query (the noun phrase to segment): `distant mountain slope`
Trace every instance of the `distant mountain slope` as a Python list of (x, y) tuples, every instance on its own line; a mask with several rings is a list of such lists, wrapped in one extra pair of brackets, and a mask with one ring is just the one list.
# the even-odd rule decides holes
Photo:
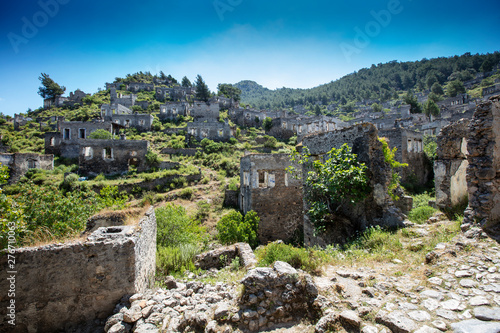
[(488, 72), (497, 68), (500, 61), (500, 53), (496, 51), (493, 53), (472, 55), (468, 52), (461, 56), (443, 57), (412, 62), (403, 62), (393, 61), (383, 64), (373, 65), (369, 68), (365, 68), (334, 81), (311, 89), (296, 89), (284, 88), (273, 90), (268, 89), (252, 81), (241, 81), (234, 85), (242, 90), (242, 102), (258, 108), (277, 108), (292, 107), (296, 105), (310, 105), (320, 101), (323, 105), (334, 103), (343, 104), (350, 102), (369, 100), (376, 100), (385, 101), (397, 98), (398, 92), (411, 90), (418, 91), (430, 89), (435, 82), (444, 87), (450, 81), (458, 79), (463, 82), (476, 78), (477, 73)]

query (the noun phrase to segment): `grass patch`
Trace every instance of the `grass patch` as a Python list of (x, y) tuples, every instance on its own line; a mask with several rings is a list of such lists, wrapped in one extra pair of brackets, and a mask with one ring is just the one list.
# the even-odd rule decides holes
[(428, 206), (421, 206), (411, 210), (408, 215), (408, 218), (413, 222), (419, 224), (425, 223), (437, 210), (435, 208)]

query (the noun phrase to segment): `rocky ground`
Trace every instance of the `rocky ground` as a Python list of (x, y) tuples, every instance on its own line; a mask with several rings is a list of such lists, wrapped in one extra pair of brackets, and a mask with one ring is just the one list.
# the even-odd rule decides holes
[[(284, 263), (276, 264), (274, 268), (259, 268), (249, 271), (243, 281), (245, 288), (239, 283), (219, 282), (212, 285), (199, 282), (201, 278), (219, 274), (214, 270), (197, 277), (192, 275), (190, 280), (178, 281), (169, 278), (163, 288), (124, 298), (116, 309), (117, 313), (108, 319), (105, 328), (106, 332), (276, 332), (360, 332), (364, 333), (401, 332), (459, 332), (500, 333), (500, 246), (475, 228), (457, 236), (450, 242), (438, 244), (433, 251), (429, 252), (419, 268), (408, 272), (404, 271), (404, 258), (386, 263), (374, 264), (369, 267), (353, 266), (326, 266), (322, 276), (313, 277), (296, 270)], [(426, 235), (426, 228), (431, 228), (430, 224), (410, 226), (417, 234)], [(434, 224), (451, 222), (433, 220)], [(415, 244), (422, 240), (415, 239)]]

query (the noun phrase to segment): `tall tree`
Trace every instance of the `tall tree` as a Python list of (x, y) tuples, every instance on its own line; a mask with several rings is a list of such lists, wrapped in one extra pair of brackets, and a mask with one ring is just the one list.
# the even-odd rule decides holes
[(185, 76), (182, 79), (181, 86), (184, 87), (192, 87), (192, 84), (190, 80)]
[(444, 91), (441, 85), (437, 82), (436, 82), (432, 85), (431, 89), (432, 93), (436, 94), (437, 95), (443, 95), (444, 93)]
[(460, 80), (456, 80), (448, 82), (447, 87), (446, 85), (447, 95), (450, 97), (454, 97), (458, 95), (458, 94), (465, 93), (465, 88), (463, 84)]
[(439, 107), (432, 99), (428, 99), (424, 104), (423, 110), (426, 115), (428, 116), (433, 115), (431, 116), (435, 116), (439, 115), (440, 111)]
[(201, 100), (207, 102), (211, 95), (210, 91), (208, 87), (201, 76), (202, 75), (197, 75), (196, 82), (195, 81), (196, 95), (196, 99)]
[(42, 86), (39, 87), (39, 89), (38, 94), (45, 99), (49, 98), (53, 100), (58, 96), (62, 95), (65, 91), (67, 89), (63, 86), (61, 86), (51, 79), (48, 74), (42, 72), (39, 78), (41, 82)]
[(234, 86), (231, 84), (227, 84), (223, 83), (225, 84), (218, 84), (218, 88), (217, 86), (219, 96), (225, 96), (225, 97), (234, 99), (237, 102), (239, 102), (242, 91), (238, 88)]
[(410, 91), (408, 91), (404, 97), (404, 101), (405, 103), (410, 105), (410, 113), (422, 113), (422, 111), (420, 103), (418, 103), (418, 100), (416, 96)]

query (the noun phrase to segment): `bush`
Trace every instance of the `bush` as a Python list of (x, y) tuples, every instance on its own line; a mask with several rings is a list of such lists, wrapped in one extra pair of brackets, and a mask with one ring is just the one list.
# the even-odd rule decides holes
[(189, 188), (185, 188), (180, 191), (179, 196), (180, 197), (184, 199), (190, 200), (193, 197), (194, 191), (192, 188), (188, 187)]
[(271, 243), (264, 247), (256, 251), (256, 254), (259, 266), (270, 266), (276, 261), (282, 261), (286, 262), (295, 268), (300, 269), (315, 274), (319, 272), (319, 267), (321, 266), (322, 262), (321, 258), (317, 255), (315, 251), (311, 249), (296, 248), (290, 245), (274, 242), (276, 243)]
[(435, 208), (428, 206), (421, 206), (411, 210), (408, 215), (408, 217), (412, 222), (420, 224), (425, 222), (437, 211)]
[(217, 224), (218, 236), (220, 241), (224, 244), (229, 244), (239, 242), (248, 242), (254, 249), (258, 244), (258, 239), (257, 235), (260, 219), (255, 211), (251, 211), (246, 214), (244, 218), (240, 212), (233, 210), (221, 218)]
[(177, 247), (160, 247), (157, 252), (157, 270), (166, 275), (176, 272), (180, 272), (182, 273), (187, 270), (191, 271), (195, 271), (194, 260), (195, 256), (200, 253), (199, 247), (193, 244), (182, 244)]
[(263, 137), (267, 140), (264, 143), (264, 147), (269, 148), (276, 148), (277, 144), (277, 139), (275, 137), (269, 136), (265, 136)]
[(112, 134), (108, 131), (103, 129), (99, 129), (93, 132), (89, 135), (89, 139), (101, 139), (105, 140), (112, 139)]
[(197, 244), (202, 240), (206, 230), (195, 221), (188, 217), (186, 211), (183, 207), (170, 204), (167, 204), (165, 207), (157, 208), (155, 212), (157, 221), (157, 245), (160, 247), (177, 247), (183, 244)]
[(123, 209), (128, 199), (128, 195), (124, 192), (120, 193), (117, 186), (106, 186), (101, 189), (98, 199), (99, 202), (102, 207), (113, 207), (116, 209)]

